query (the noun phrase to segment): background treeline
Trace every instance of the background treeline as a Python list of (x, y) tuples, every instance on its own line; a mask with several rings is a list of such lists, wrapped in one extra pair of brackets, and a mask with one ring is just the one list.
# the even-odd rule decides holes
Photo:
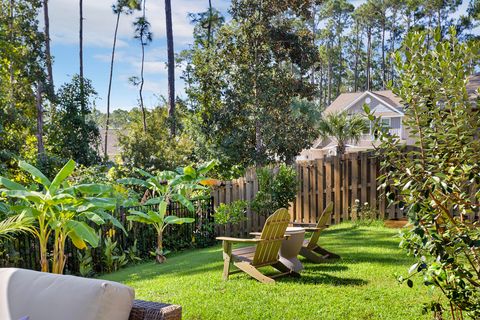
[[(478, 0), (423, 1), (419, 0), (368, 0), (356, 6), (345, 0), (232, 0), (228, 15), (215, 10), (215, 1), (205, 1), (206, 12), (189, 14), (194, 27), (193, 42), (189, 49), (177, 53), (175, 64), (184, 66), (185, 94), (172, 105), (170, 97), (160, 100), (157, 106), (144, 106), (142, 92), (144, 80), (142, 72), (130, 79), (139, 91), (139, 104), (130, 111), (115, 110), (115, 106), (108, 105), (107, 115), (95, 110), (95, 90), (90, 81), (83, 76), (83, 61), (79, 66), (79, 72), (69, 83), (54, 86), (50, 48), (47, 0), (0, 2), (0, 172), (19, 180), (25, 179), (15, 165), (20, 158), (34, 163), (45, 172), (53, 172), (69, 157), (82, 165), (113, 164), (105, 155), (105, 142), (101, 143), (99, 128), (110, 127), (120, 129), (121, 162), (126, 165), (159, 170), (211, 159), (220, 160), (219, 175), (226, 177), (239, 175), (243, 168), (275, 162), (291, 162), (303, 148), (309, 147), (318, 134), (317, 124), (322, 110), (342, 92), (386, 89), (397, 77), (390, 54), (400, 49), (404, 38), (412, 30), (439, 28), (444, 36), (452, 25), (463, 41), (477, 41), (480, 4)], [(132, 26), (140, 49), (144, 53), (152, 39), (145, 9), (145, 1), (116, 0), (112, 11), (117, 17), (117, 29), (123, 15), (137, 12), (139, 16)], [(41, 14), (47, 23), (42, 28), (37, 20)], [(468, 8), (462, 16), (457, 12), (461, 5)], [(82, 35), (80, 31), (79, 54), (82, 58)]]

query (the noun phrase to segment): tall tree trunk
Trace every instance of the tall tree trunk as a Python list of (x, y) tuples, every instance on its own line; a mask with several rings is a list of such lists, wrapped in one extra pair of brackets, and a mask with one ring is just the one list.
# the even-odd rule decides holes
[(339, 37), (338, 44), (338, 63), (339, 67), (337, 77), (336, 96), (337, 98), (340, 94), (340, 92), (342, 80), (343, 64), (343, 60), (341, 34), (339, 34), (338, 37)]
[(37, 149), (38, 159), (39, 161), (43, 160), (45, 154), (43, 138), (43, 127), (44, 123), (43, 112), (42, 97), (42, 93), (44, 89), (42, 84), (40, 81), (37, 83), (36, 98), (37, 124)]
[(211, 0), (209, 0), (209, 17), (208, 21), (207, 38), (207, 48), (210, 48), (211, 42), (211, 38), (212, 38), (211, 34), (212, 24), (212, 5)]
[(331, 102), (332, 92), (332, 80), (333, 74), (331, 58), (331, 45), (330, 40), (328, 40), (327, 46), (328, 70), (328, 89), (327, 104), (328, 106)]
[[(140, 106), (141, 106), (143, 122), (143, 129), (145, 133), (147, 129), (146, 120), (146, 115), (144, 105), (143, 97), (144, 75), (144, 71), (145, 49), (145, 43), (143, 39), (144, 35), (142, 30), (142, 34), (140, 35), (141, 47), (142, 51), (141, 64), (141, 78), (139, 90)], [(143, 0), (143, 18), (145, 23), (145, 16), (146, 18), (145, 10), (145, 6), (146, 0)]]
[(357, 22), (356, 27), (356, 34), (355, 39), (356, 37), (355, 43), (356, 41), (355, 48), (355, 54), (354, 73), (354, 92), (357, 92), (358, 90), (358, 77), (359, 57), (359, 53), (360, 55), (359, 49), (360, 51), (359, 45), (360, 41), (359, 26)]
[[(382, 23), (382, 49), (381, 47), (382, 53), (382, 89), (385, 90), (387, 81), (386, 63), (385, 52), (385, 33), (386, 29), (385, 24), (385, 20), (383, 20)], [(382, 18), (385, 19), (385, 16)]]
[[(316, 31), (316, 13), (317, 11), (316, 4), (314, 1), (312, 4), (312, 31), (313, 37), (312, 42), (313, 40), (313, 46), (316, 47), (316, 41), (315, 41), (317, 29)], [(312, 66), (311, 75), (311, 80), (310, 78), (311, 84), (315, 84), (315, 66)]]
[(85, 112), (85, 108), (84, 87), (84, 83), (83, 62), (83, 0), (79, 0), (79, 10), (80, 14), (79, 23), (79, 66), (80, 88), (80, 92), (81, 102), (80, 100), (82, 118), (84, 118)]
[(369, 26), (367, 29), (367, 71), (366, 69), (367, 77), (367, 86), (366, 90), (369, 91), (371, 88), (371, 44), (371, 29)]
[(115, 27), (113, 43), (112, 50), (110, 65), (109, 82), (107, 96), (107, 109), (105, 129), (104, 150), (104, 157), (106, 162), (108, 159), (108, 155), (107, 151), (108, 145), (108, 135), (110, 116), (110, 111), (111, 91), (112, 85), (113, 73), (115, 54), (116, 44), (118, 31), (119, 23), (121, 12), (121, 7), (117, 14)]
[(46, 58), (45, 56), (47, 71), (47, 78), (48, 86), (47, 91), (51, 98), (53, 96), (55, 91), (54, 86), (53, 76), (52, 61), (50, 45), (50, 38), (49, 17), (48, 4), (48, 0), (43, 0), (44, 22), (45, 45), (45, 50)]
[[(10, 84), (9, 96), (10, 105), (12, 109), (15, 108), (15, 92), (14, 79), (15, 81), (14, 72), (14, 63), (12, 59), (9, 62)], [(10, 32), (9, 34), (11, 43), (14, 43), (14, 30), (13, 26), (14, 18), (14, 0), (10, 0), (9, 7), (9, 24)]]
[(170, 123), (171, 128), (170, 129), (171, 136), (175, 136), (176, 134), (175, 104), (175, 72), (174, 49), (172, 24), (171, 1), (169, 0), (165, 0), (166, 25), (167, 43), (168, 72), (168, 112)]
[[(392, 18), (391, 37), (390, 35), (391, 41), (391, 48), (390, 50), (392, 54), (395, 52), (396, 31), (396, 22), (397, 10), (395, 9), (394, 8), (392, 14)], [(394, 79), (394, 64), (391, 58), (390, 61), (390, 79), (393, 83)]]

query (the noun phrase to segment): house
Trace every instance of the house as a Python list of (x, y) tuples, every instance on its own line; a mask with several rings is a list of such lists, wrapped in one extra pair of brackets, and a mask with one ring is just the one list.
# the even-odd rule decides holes
[[(404, 108), (399, 98), (388, 89), (383, 91), (370, 91), (350, 93), (344, 93), (339, 96), (325, 109), (324, 114), (344, 112), (351, 114), (364, 114), (363, 107), (365, 103), (377, 117), (380, 117), (383, 124), (393, 134), (397, 136), (405, 143), (414, 143), (408, 137), (403, 127), (402, 122), (404, 115)], [(304, 160), (320, 158), (324, 155), (332, 155), (336, 154), (336, 142), (332, 139), (323, 139), (319, 138), (314, 143), (312, 148), (303, 150), (297, 160)], [(370, 121), (368, 127), (357, 144), (351, 143), (347, 144), (347, 152), (354, 152), (361, 151), (373, 148), (375, 142), (371, 130)]]
[[(389, 130), (391, 134), (400, 137), (400, 142), (409, 145), (413, 145), (415, 140), (402, 125), (404, 114), (404, 107), (399, 97), (389, 90), (382, 91), (370, 91), (350, 93), (343, 93), (336, 99), (325, 109), (324, 114), (346, 111), (347, 113), (352, 114), (356, 113), (364, 114), (363, 107), (366, 103), (379, 119), (380, 118), (385, 127)], [(336, 155), (336, 142), (331, 139), (324, 139), (318, 138), (310, 149), (303, 150), (296, 160), (305, 160), (322, 158), (325, 155)], [(357, 143), (353, 143), (347, 144), (347, 152), (354, 152), (367, 150), (373, 148), (376, 142), (372, 134), (369, 121), (369, 128)], [(466, 89), (467, 93), (472, 104), (478, 108), (480, 96), (479, 90), (480, 84), (480, 73), (476, 73), (468, 78)]]

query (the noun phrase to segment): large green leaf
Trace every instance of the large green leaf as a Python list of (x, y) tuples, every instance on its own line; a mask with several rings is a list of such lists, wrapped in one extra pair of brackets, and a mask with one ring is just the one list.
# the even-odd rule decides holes
[(148, 215), (152, 221), (153, 222), (160, 224), (163, 223), (163, 217), (160, 216), (159, 213), (152, 210), (148, 210), (147, 215), (148, 213)]
[(131, 210), (129, 211), (131, 215), (128, 216), (127, 219), (132, 221), (136, 221), (144, 223), (150, 224), (154, 223), (149, 215), (143, 212), (138, 211), (134, 210)]
[(131, 221), (140, 222), (138, 223), (152, 224), (153, 222), (148, 215), (145, 214), (137, 211), (133, 212), (131, 211), (132, 214), (128, 216), (127, 215), (127, 220)]
[(99, 198), (88, 197), (84, 198), (87, 202), (83, 205), (86, 206), (90, 209), (94, 207), (99, 208), (106, 210), (113, 210), (117, 207), (116, 206), (117, 199), (113, 198), (104, 198), (106, 197), (100, 198)]
[(34, 202), (39, 203), (43, 201), (43, 194), (38, 192), (23, 190), (5, 190), (4, 193), (7, 197), (16, 198)]
[(153, 178), (155, 177), (151, 174), (139, 168), (135, 168), (134, 170), (138, 172), (143, 176), (147, 178)]
[(80, 192), (84, 194), (90, 194), (88, 195), (98, 194), (102, 194), (108, 192), (112, 190), (112, 187), (108, 185), (100, 184), (96, 184), (92, 183), (94, 184), (82, 184), (74, 186), (68, 189), (72, 189)]
[(89, 226), (84, 222), (74, 221), (76, 220), (71, 220), (67, 222), (67, 226), (70, 231), (69, 234), (70, 238), (72, 238), (71, 233), (74, 233), (74, 237), (80, 238), (82, 240), (89, 243), (94, 248), (98, 246), (99, 238), (94, 229)]
[(188, 223), (192, 223), (196, 220), (193, 218), (180, 218), (176, 216), (167, 216), (166, 218), (165, 216), (164, 222), (166, 225), (169, 224), (181, 224)]
[(192, 202), (184, 196), (180, 194), (173, 194), (172, 197), (173, 200), (179, 202), (191, 212), (195, 211), (194, 210), (194, 206)]
[(0, 185), (2, 185), (8, 189), (11, 190), (26, 190), (26, 188), (20, 184), (3, 177), (0, 177)]
[(50, 193), (54, 194), (63, 181), (75, 170), (76, 164), (71, 158), (57, 174), (51, 184), (49, 189)]
[(31, 174), (35, 181), (39, 183), (40, 183), (48, 188), (50, 187), (51, 183), (50, 181), (40, 170), (24, 161), (20, 161), (19, 163), (19, 167)]
[(197, 171), (199, 175), (203, 175), (207, 173), (211, 170), (217, 165), (217, 161), (215, 160), (213, 160), (209, 162), (203, 164), (198, 167)]
[(162, 202), (164, 202), (164, 201), (163, 197), (154, 197), (156, 198), (151, 198), (147, 200), (144, 204), (145, 205), (153, 205), (158, 204)]
[(125, 179), (120, 179), (116, 181), (119, 183), (129, 185), (133, 185), (142, 186), (146, 188), (149, 188), (149, 184), (145, 181), (140, 179), (134, 178), (123, 178)]

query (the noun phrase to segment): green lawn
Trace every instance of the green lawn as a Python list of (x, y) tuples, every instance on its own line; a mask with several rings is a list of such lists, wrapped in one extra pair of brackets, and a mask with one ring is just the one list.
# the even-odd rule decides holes
[(405, 274), (411, 261), (398, 247), (398, 231), (381, 227), (355, 227), (349, 224), (344, 224), (328, 229), (321, 239), (322, 246), (341, 255), (342, 259), (334, 263), (316, 265), (303, 261), (305, 268), (301, 278), (279, 278), (275, 284), (267, 285), (258, 282), (241, 273), (232, 275), (228, 283), (221, 280), (223, 262), (220, 246), (183, 252), (170, 257), (165, 265), (147, 263), (127, 268), (115, 273), (102, 276), (106, 279), (122, 282), (134, 288), (139, 299), (180, 304), (183, 308), (184, 319), (381, 319), (430, 319), (421, 314), (422, 304), (433, 298), (428, 290), (417, 282), (412, 289), (396, 282), (395, 273)]

